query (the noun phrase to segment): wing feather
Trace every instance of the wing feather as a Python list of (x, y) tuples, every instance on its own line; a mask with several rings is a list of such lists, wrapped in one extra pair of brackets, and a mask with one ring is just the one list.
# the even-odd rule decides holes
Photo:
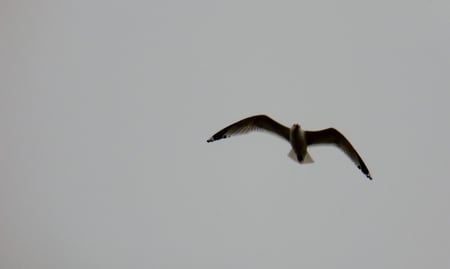
[(212, 136), (207, 142), (211, 142), (222, 139), (237, 135), (244, 134), (254, 131), (268, 131), (277, 135), (289, 141), (289, 135), (290, 129), (287, 127), (277, 122), (269, 117), (265, 115), (256, 115), (243, 119), (228, 126), (224, 128)]
[(305, 137), (307, 145), (326, 144), (333, 144), (342, 150), (369, 179), (372, 179), (369, 171), (362, 159), (354, 148), (348, 140), (346, 139), (344, 135), (337, 130), (333, 128), (323, 129), (325, 130), (313, 131), (305, 131)]

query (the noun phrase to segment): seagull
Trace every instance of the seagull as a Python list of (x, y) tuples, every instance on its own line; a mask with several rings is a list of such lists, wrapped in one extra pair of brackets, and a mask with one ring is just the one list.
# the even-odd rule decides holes
[(369, 170), (357, 152), (346, 138), (337, 130), (333, 128), (329, 128), (315, 131), (309, 131), (303, 130), (299, 124), (294, 124), (289, 128), (279, 123), (266, 115), (255, 115), (236, 122), (222, 129), (207, 140), (207, 143), (237, 135), (244, 134), (253, 131), (267, 131), (277, 135), (286, 140), (291, 144), (292, 148), (288, 154), (291, 159), (302, 164), (314, 162), (307, 150), (308, 146), (323, 144), (330, 144), (338, 147), (349, 157), (368, 179), (372, 180)]

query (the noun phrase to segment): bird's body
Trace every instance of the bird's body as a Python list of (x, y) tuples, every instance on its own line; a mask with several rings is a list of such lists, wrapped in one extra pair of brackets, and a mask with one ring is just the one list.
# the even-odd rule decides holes
[(277, 122), (265, 115), (257, 115), (246, 118), (230, 125), (221, 130), (212, 136), (207, 142), (211, 142), (239, 134), (243, 134), (255, 130), (259, 130), (268, 131), (282, 137), (290, 143), (292, 148), (288, 155), (292, 159), (301, 163), (309, 163), (313, 162), (307, 150), (308, 146), (320, 144), (331, 144), (340, 148), (357, 166), (369, 179), (372, 179), (369, 170), (359, 155), (350, 143), (340, 132), (333, 128), (316, 131), (304, 131), (298, 123), (289, 128)]
[(305, 134), (298, 124), (294, 124), (290, 130), (290, 132), (289, 141), (292, 147), (292, 151), (296, 154), (291, 156), (296, 156), (296, 159), (301, 163), (303, 163), (307, 154), (307, 145), (305, 139)]

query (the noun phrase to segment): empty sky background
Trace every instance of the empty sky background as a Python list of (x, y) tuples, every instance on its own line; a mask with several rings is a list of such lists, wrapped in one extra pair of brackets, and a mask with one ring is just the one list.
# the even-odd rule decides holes
[[(447, 0), (413, 1), (95, 1), (1, 1), (0, 9), (0, 267), (5, 269), (28, 268), (390, 268), (450, 268), (450, 176), (449, 167), (450, 4)], [(317, 147), (309, 150), (316, 163), (301, 166), (288, 158), (289, 144), (273, 135), (257, 133), (208, 144), (205, 140), (224, 126), (242, 118), (262, 112), (287, 125), (298, 122), (306, 129), (319, 129), (333, 126), (343, 132), (360, 153), (375, 179), (369, 182), (343, 153), (332, 147)]]

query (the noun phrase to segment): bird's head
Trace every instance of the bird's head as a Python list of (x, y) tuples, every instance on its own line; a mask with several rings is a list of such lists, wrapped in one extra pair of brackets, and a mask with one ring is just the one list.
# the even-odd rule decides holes
[(292, 129), (295, 130), (299, 130), (301, 128), (299, 124), (293, 124)]

